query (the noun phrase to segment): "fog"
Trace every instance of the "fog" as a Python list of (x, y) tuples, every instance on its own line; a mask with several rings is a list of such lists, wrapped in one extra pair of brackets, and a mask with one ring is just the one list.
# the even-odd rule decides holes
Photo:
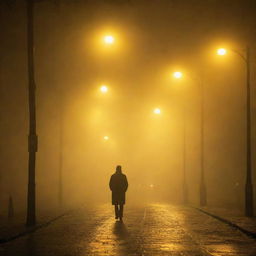
[[(142, 0), (110, 1), (74, 1), (61, 0), (57, 1), (35, 1), (35, 65), (38, 147), (36, 167), (36, 189), (38, 210), (58, 209), (59, 205), (58, 197), (60, 164), (62, 168), (63, 207), (67, 209), (90, 203), (110, 203), (109, 178), (115, 171), (116, 165), (121, 165), (128, 178), (129, 186), (127, 201), (128, 205), (149, 202), (159, 202), (182, 203), (184, 163), (186, 169), (189, 203), (195, 205), (199, 203), (200, 164), (201, 144), (200, 136), (201, 104), (200, 83), (194, 78), (195, 74), (203, 77), (204, 89), (204, 165), (208, 204), (214, 206), (224, 205), (242, 209), (244, 204), (244, 191), (246, 168), (246, 154), (245, 69), (243, 61), (233, 54), (221, 59), (215, 53), (218, 46), (242, 49), (246, 43), (252, 44), (254, 62), (252, 68), (252, 133), (253, 165), (255, 157), (255, 55), (254, 47), (255, 31), (254, 1), (202, 1), (148, 1)], [(0, 197), (2, 215), (7, 209), (7, 199), (12, 196), (16, 213), (26, 210), (28, 171), (27, 137), (28, 133), (28, 96), (26, 22), (26, 5), (24, 0), (16, 1), (0, 1), (1, 37), (0, 44), (0, 129), (1, 133), (0, 156)], [(100, 41), (104, 33), (113, 33), (116, 39), (114, 46), (105, 47)], [(174, 70), (182, 70), (185, 78), (177, 82), (171, 75)], [(99, 90), (101, 84), (106, 84), (109, 89), (105, 95)], [(157, 115), (152, 112), (156, 108), (161, 108), (161, 114)], [(184, 123), (185, 127), (185, 155), (184, 150)]]

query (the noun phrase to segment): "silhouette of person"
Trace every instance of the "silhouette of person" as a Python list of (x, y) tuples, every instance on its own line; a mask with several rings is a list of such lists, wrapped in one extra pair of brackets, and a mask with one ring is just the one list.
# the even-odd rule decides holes
[(127, 176), (122, 173), (122, 168), (119, 164), (116, 168), (116, 172), (111, 176), (109, 183), (110, 190), (112, 191), (112, 205), (116, 206), (115, 207), (115, 219), (117, 219), (119, 218), (121, 222), (122, 221), (123, 215), (123, 209), (125, 202), (125, 194), (127, 190), (128, 186), (128, 182), (126, 177)]

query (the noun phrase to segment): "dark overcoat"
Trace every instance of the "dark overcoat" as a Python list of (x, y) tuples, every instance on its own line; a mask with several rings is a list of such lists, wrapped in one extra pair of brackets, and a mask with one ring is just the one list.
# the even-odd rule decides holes
[(110, 179), (109, 186), (112, 192), (112, 205), (121, 204), (125, 204), (125, 193), (127, 190), (128, 186), (128, 182), (126, 177), (127, 176), (121, 173), (116, 173), (112, 175)]

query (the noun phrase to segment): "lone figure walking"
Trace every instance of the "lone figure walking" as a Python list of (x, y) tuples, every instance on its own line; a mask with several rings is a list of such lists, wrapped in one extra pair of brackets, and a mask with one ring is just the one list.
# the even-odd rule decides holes
[(120, 165), (119, 164), (116, 168), (116, 172), (111, 176), (109, 184), (110, 189), (112, 192), (112, 205), (116, 206), (115, 207), (115, 219), (120, 219), (120, 221), (122, 221), (123, 215), (123, 207), (125, 203), (125, 193), (127, 190), (128, 186), (128, 182), (126, 177), (127, 176), (122, 173), (122, 169)]

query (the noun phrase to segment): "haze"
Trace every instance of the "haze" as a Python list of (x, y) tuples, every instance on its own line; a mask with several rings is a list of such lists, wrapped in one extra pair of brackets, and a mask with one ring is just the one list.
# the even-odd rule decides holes
[[(36, 1), (34, 19), (36, 96), (38, 147), (36, 166), (36, 191), (38, 212), (60, 208), (60, 165), (62, 169), (62, 208), (69, 209), (89, 203), (110, 202), (109, 179), (117, 164), (121, 164), (130, 184), (127, 199), (129, 205), (145, 202), (168, 202), (182, 204), (183, 197), (184, 163), (188, 190), (188, 200), (190, 204), (199, 204), (201, 140), (201, 93), (198, 75), (203, 78), (204, 90), (204, 165), (208, 204), (215, 206), (230, 206), (243, 210), (246, 167), (246, 112), (245, 69), (243, 61), (232, 53), (222, 57), (215, 55), (218, 47), (237, 48), (255, 41), (255, 1), (170, 1), (166, 0), (154, 1), (136, 0), (126, 1)], [(2, 211), (7, 211), (7, 201), (10, 195), (13, 199), (15, 212), (25, 212), (26, 208), (28, 173), (28, 117), (26, 7), (25, 1), (0, 1), (0, 27), (1, 31), (0, 50), (0, 128), (1, 132), (0, 157), (1, 162), (0, 197)], [(252, 100), (252, 156), (254, 169), (255, 149), (255, 100)], [(252, 99), (255, 97), (255, 60), (252, 64)], [(106, 46), (102, 40), (104, 35), (113, 35), (115, 42)], [(182, 79), (174, 79), (172, 73), (178, 70), (183, 73)], [(103, 84), (109, 90), (103, 94), (100, 89)], [(161, 114), (154, 114), (154, 108), (160, 108)]]

